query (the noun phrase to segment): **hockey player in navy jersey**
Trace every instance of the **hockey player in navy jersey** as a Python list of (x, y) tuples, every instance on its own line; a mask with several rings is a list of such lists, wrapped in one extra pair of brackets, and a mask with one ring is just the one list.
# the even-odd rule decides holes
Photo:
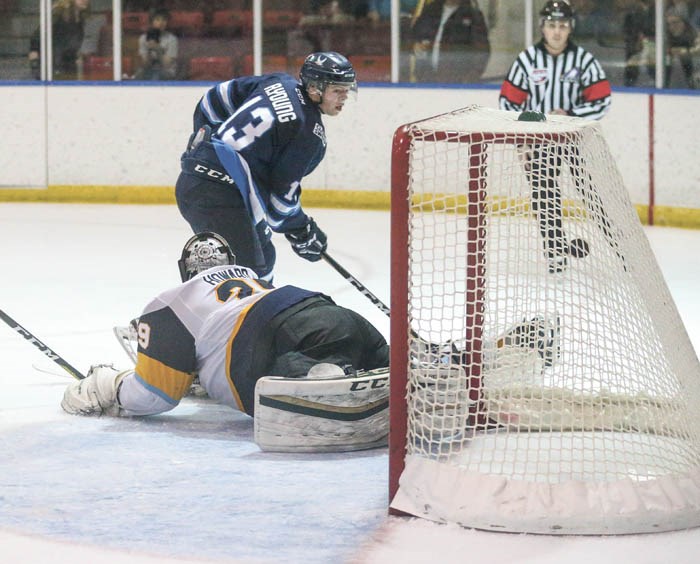
[(121, 371), (102, 364), (92, 367), (85, 379), (71, 383), (64, 393), (62, 408), (70, 414), (126, 416), (152, 415), (172, 410), (188, 392), (195, 376), (210, 398), (251, 415), (254, 411), (254, 392), (257, 381), (264, 376), (304, 377), (320, 366), (338, 377), (358, 371), (389, 367), (389, 349), (384, 337), (359, 314), (337, 305), (326, 295), (292, 286), (274, 287), (258, 277), (252, 269), (236, 264), (236, 259), (227, 243), (215, 233), (199, 233), (185, 244), (179, 265), (183, 283), (160, 294), (146, 307), (136, 322), (138, 345), (135, 368)]
[(302, 179), (313, 171), (323, 159), (326, 151), (326, 139), (322, 116), (336, 116), (342, 111), (349, 95), (357, 90), (355, 71), (346, 57), (334, 52), (321, 52), (308, 55), (300, 70), (300, 79), (281, 73), (237, 78), (217, 85), (204, 94), (195, 110), (193, 120), (194, 130), (181, 161), (181, 172), (176, 184), (176, 199), (180, 211), (195, 233), (209, 230), (218, 233), (235, 249), (240, 262), (252, 268), (262, 280), (272, 281), (276, 250), (271, 241), (272, 231), (285, 234), (297, 254), (310, 261), (318, 261), (327, 245), (327, 237), (312, 218), (305, 214), (300, 203)]

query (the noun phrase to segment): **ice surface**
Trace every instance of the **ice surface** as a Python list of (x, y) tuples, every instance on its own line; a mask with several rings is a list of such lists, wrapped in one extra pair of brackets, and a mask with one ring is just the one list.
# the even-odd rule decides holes
[[(618, 563), (697, 562), (700, 530), (620, 537), (567, 538), (489, 533), (417, 520), (387, 517), (387, 449), (341, 454), (263, 454), (252, 441), (253, 422), (244, 415), (204, 400), (187, 400), (167, 415), (134, 420), (72, 417), (63, 413), (58, 403), (70, 376), (7, 327), (0, 323), (0, 509), (0, 563), (115, 562), (144, 563), (181, 562), (333, 563), (456, 562)], [(142, 206), (0, 203), (2, 279), (0, 307), (83, 373), (93, 363), (112, 362), (119, 367), (129, 366), (127, 357), (112, 334), (112, 326), (129, 322), (156, 293), (178, 282), (176, 261), (190, 230), (174, 206)], [(385, 303), (389, 303), (389, 213), (318, 209), (310, 210), (329, 237), (329, 253)], [(700, 245), (700, 231), (652, 228), (647, 231), (697, 351), (700, 341), (699, 261), (688, 258)], [(293, 255), (283, 237), (276, 237), (279, 258), (275, 284), (292, 283), (331, 294), (340, 305), (357, 309), (388, 336), (388, 318), (325, 263), (308, 263)]]

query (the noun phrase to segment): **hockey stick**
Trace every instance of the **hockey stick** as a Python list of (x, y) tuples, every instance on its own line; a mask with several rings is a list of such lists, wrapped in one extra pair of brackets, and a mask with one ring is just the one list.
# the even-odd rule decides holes
[[(353, 286), (357, 289), (377, 307), (390, 318), (391, 314), (389, 307), (385, 304), (365, 286), (348, 271), (334, 259), (324, 251), (321, 254), (322, 258)], [(445, 344), (438, 344), (432, 343), (423, 338), (412, 328), (410, 328), (410, 333), (413, 338), (421, 342), (427, 352), (435, 353), (445, 348)], [(454, 343), (449, 343), (450, 353), (461, 353), (454, 348)]]
[(79, 380), (84, 379), (84, 375), (51, 349), (43, 343), (29, 331), (0, 309), (0, 317), (8, 326), (34, 345), (43, 353), (67, 372), (73, 377)]
[[(321, 254), (322, 258), (352, 285), (357, 289), (385, 314), (390, 318), (391, 314), (389, 307), (385, 305), (382, 301), (348, 271), (334, 259), (324, 251)], [(444, 347), (443, 345), (432, 343), (424, 339), (414, 330), (410, 328), (411, 336), (424, 344), (428, 351), (435, 352)]]
[[(335, 260), (324, 251), (321, 253), (321, 257), (352, 285), (358, 290), (385, 314), (390, 317), (390, 309), (376, 296)], [(415, 338), (417, 335), (413, 334)]]
[[(541, 316), (535, 316), (530, 320), (524, 319), (522, 324), (517, 325), (507, 333), (498, 339), (495, 346), (500, 349), (507, 345), (523, 346), (537, 351), (547, 367), (551, 366), (560, 354), (559, 336), (560, 330), (560, 319), (558, 314), (553, 323), (549, 323)], [(320, 254), (324, 260), (390, 318), (390, 309), (376, 296), (325, 251)], [(453, 341), (440, 344), (430, 342), (420, 336), (414, 329), (410, 328), (411, 336), (422, 343), (425, 348), (426, 352), (452, 357), (456, 362), (463, 359), (464, 351), (458, 349)]]
[[(385, 314), (391, 318), (391, 313), (389, 307), (385, 304), (365, 286), (351, 274), (333, 258), (325, 252), (321, 252), (321, 257), (352, 285), (357, 289)], [(412, 337), (424, 344), (427, 350), (434, 353), (445, 347), (445, 345), (432, 343), (423, 338), (412, 328), (409, 329)], [(458, 353), (458, 350), (452, 350), (451, 353)], [(453, 347), (453, 343), (449, 343), (448, 346)]]

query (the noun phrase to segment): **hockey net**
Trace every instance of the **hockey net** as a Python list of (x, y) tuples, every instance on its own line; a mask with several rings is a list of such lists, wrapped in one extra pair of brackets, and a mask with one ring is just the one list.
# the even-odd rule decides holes
[(555, 115), (540, 123), (518, 121), (518, 113), (471, 107), (400, 127), (394, 137), (392, 160), (392, 268), (390, 494), (392, 511), (483, 529), (558, 534), (610, 534), (672, 530), (700, 525), (700, 365), (598, 124)]

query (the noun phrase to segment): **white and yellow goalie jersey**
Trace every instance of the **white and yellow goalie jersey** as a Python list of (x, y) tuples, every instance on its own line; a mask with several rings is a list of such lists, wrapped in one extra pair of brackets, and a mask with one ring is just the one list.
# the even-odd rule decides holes
[(211, 268), (188, 281), (159, 295), (145, 309), (139, 318), (137, 327), (138, 343), (137, 362), (133, 373), (124, 377), (119, 392), (119, 402), (125, 415), (143, 415), (165, 412), (176, 406), (189, 389), (196, 373), (209, 396), (218, 401), (252, 415), (256, 377), (249, 373), (256, 345), (262, 332), (277, 314), (306, 299), (320, 294), (291, 286), (276, 288), (258, 278), (252, 270), (242, 266), (228, 265)]

